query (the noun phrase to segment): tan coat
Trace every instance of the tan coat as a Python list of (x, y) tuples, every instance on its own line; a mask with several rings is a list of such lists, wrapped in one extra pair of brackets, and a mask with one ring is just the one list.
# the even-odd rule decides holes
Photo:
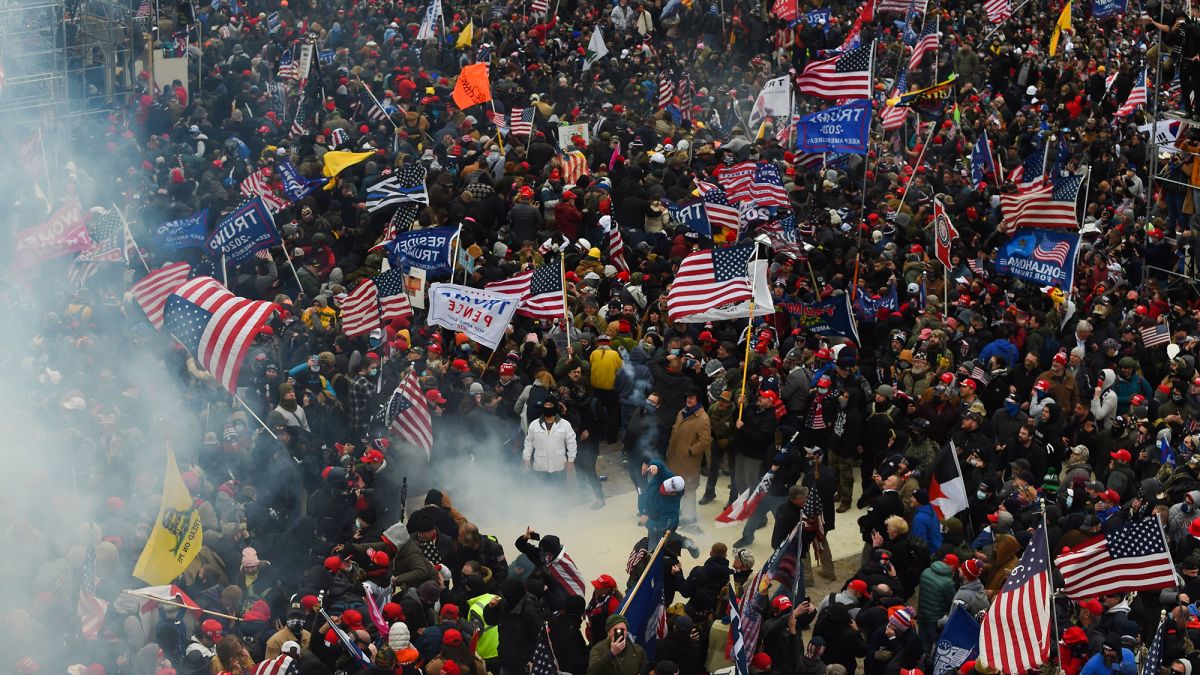
[(672, 471), (688, 480), (694, 479), (699, 476), (702, 458), (710, 448), (712, 439), (710, 421), (707, 413), (702, 409), (686, 419), (681, 410), (677, 415), (672, 429), (667, 452), (667, 464)]

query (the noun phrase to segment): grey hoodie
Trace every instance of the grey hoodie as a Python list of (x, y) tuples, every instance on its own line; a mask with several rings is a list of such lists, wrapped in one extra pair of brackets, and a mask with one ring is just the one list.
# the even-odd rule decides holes
[(1100, 395), (1093, 397), (1091, 404), (1091, 412), (1099, 429), (1107, 430), (1111, 425), (1111, 420), (1116, 414), (1118, 399), (1116, 392), (1112, 391), (1112, 387), (1117, 381), (1117, 374), (1111, 369), (1106, 368), (1101, 371), (1100, 384), (1102, 391)]
[(1188, 526), (1195, 518), (1200, 517), (1200, 510), (1197, 506), (1200, 502), (1200, 490), (1194, 490), (1186, 493), (1185, 500), (1170, 507), (1168, 514), (1167, 532), (1173, 543), (1178, 544), (1185, 541), (1188, 536)]

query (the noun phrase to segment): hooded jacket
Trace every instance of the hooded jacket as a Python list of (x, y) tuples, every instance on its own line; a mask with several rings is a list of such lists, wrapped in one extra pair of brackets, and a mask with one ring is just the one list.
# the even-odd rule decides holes
[(413, 540), (405, 524), (401, 522), (393, 525), (383, 532), (384, 542), (394, 550), (388, 552), (392, 555), (391, 570), (394, 584), (401, 588), (415, 588), (425, 581), (434, 579), (437, 573)]
[(1101, 371), (1100, 384), (1102, 393), (1092, 398), (1090, 410), (1095, 419), (1098, 428), (1107, 430), (1111, 425), (1111, 420), (1116, 414), (1118, 403), (1118, 397), (1113, 388), (1118, 379), (1116, 373), (1112, 369), (1106, 368)]
[(921, 574), (919, 584), (920, 590), (917, 607), (917, 613), (918, 625), (924, 627), (932, 627), (937, 625), (938, 620), (949, 612), (956, 592), (953, 576), (953, 571), (949, 565), (940, 560), (935, 562)]

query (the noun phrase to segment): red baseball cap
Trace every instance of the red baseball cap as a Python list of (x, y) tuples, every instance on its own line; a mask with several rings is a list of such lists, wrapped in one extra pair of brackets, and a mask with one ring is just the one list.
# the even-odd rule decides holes
[(427, 401), (440, 405), (444, 405), (447, 401), (437, 389), (432, 389), (425, 393)]
[(1131, 453), (1127, 450), (1123, 448), (1109, 454), (1111, 458), (1122, 462), (1129, 463), (1131, 460)]
[(617, 584), (614, 578), (607, 574), (603, 574), (590, 582), (592, 586), (597, 589), (617, 589)]

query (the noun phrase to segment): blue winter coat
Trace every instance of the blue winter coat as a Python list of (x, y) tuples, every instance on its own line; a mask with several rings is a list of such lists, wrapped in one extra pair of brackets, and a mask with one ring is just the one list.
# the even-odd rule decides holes
[(926, 542), (928, 550), (932, 552), (937, 551), (942, 546), (942, 534), (940, 530), (940, 525), (933, 507), (929, 505), (921, 505), (916, 508), (910, 530), (911, 536), (918, 537)]
[(676, 475), (660, 460), (653, 460), (650, 464), (658, 468), (658, 473), (649, 479), (648, 484), (639, 497), (639, 512), (649, 517), (646, 526), (651, 529), (659, 530), (676, 529), (679, 522), (682, 494), (663, 495), (660, 489), (664, 481)]

